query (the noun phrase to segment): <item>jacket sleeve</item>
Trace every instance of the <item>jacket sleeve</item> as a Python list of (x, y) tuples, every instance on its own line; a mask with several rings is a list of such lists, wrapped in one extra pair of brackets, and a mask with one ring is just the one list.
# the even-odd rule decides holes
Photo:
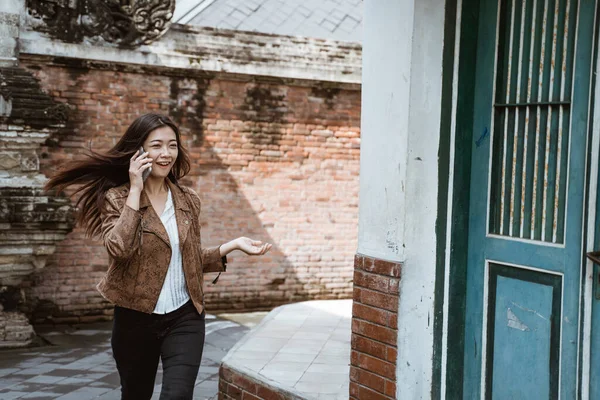
[(201, 248), (203, 271), (204, 273), (209, 272), (225, 272), (227, 260), (226, 256), (220, 257), (220, 246), (214, 246), (216, 247)]
[(190, 188), (186, 188), (192, 200), (194, 206), (194, 210), (197, 216), (197, 221), (196, 221), (198, 229), (200, 252), (202, 260), (202, 273), (211, 272), (226, 272), (227, 257), (220, 255), (220, 245), (206, 248), (202, 247), (201, 232), (201, 218), (200, 214), (201, 208), (201, 203), (200, 198), (196, 192)]
[(126, 260), (138, 249), (140, 242), (136, 239), (140, 233), (141, 225), (141, 213), (133, 209), (125, 204), (122, 210), (119, 210), (114, 200), (107, 196), (101, 211), (101, 219), (102, 223), (101, 228), (103, 241), (109, 255), (116, 260), (121, 261)]

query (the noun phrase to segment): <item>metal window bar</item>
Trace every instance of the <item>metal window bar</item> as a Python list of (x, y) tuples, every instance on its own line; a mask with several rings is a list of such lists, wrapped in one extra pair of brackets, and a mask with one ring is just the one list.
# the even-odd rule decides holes
[(490, 196), (490, 233), (562, 244), (564, 238), (566, 191), (566, 176), (568, 160), (570, 101), (568, 94), (572, 85), (572, 70), (575, 35), (571, 32), (575, 24), (576, 4), (570, 0), (524, 0), (520, 3), (515, 0), (508, 0), (499, 8), (502, 16), (499, 33), (496, 84), (498, 97), (494, 103), (495, 132), (492, 151), (491, 191)]

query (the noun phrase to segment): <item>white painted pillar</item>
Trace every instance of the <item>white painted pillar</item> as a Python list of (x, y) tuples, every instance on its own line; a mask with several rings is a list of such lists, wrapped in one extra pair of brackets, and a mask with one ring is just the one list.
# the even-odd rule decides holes
[(432, 376), (434, 297), (436, 273), (436, 244), (435, 227), (437, 215), (439, 135), (440, 130), (444, 17), (444, 0), (364, 0), (361, 154), (359, 228), (358, 253), (371, 257), (402, 262), (398, 318), (397, 399), (430, 399)]
[(18, 66), (18, 42), (20, 26), (20, 18), (24, 8), (24, 0), (0, 0), (0, 67)]

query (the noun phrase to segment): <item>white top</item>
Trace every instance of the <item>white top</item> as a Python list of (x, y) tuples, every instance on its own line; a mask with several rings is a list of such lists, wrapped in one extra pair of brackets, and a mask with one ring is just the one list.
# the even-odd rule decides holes
[(170, 242), (172, 253), (168, 269), (154, 312), (158, 314), (164, 314), (176, 310), (187, 302), (190, 298), (187, 288), (182, 263), (182, 257), (179, 245), (179, 239), (177, 221), (176, 221), (174, 205), (170, 189), (168, 192), (165, 208), (160, 218), (167, 232)]

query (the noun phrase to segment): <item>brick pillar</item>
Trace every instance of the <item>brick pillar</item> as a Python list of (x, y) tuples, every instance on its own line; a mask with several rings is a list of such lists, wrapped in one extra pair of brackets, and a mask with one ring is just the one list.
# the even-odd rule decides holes
[(353, 307), (352, 316), (351, 357), (350, 380), (350, 399), (394, 399), (396, 394), (396, 372), (397, 354), (399, 287), (401, 268), (400, 263), (390, 262), (357, 254), (355, 258)]

